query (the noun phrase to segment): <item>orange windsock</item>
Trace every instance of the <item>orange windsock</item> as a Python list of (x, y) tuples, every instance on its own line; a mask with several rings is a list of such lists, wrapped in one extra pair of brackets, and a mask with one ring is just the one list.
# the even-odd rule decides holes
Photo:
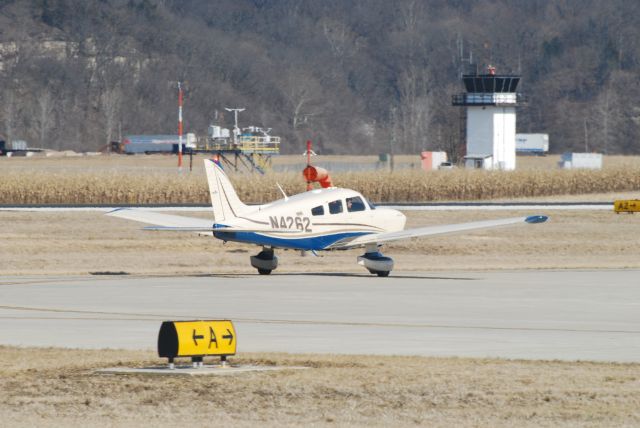
[(324, 188), (328, 188), (333, 186), (330, 177), (328, 173), (325, 169), (308, 165), (303, 171), (303, 176), (308, 183), (314, 182), (318, 182)]

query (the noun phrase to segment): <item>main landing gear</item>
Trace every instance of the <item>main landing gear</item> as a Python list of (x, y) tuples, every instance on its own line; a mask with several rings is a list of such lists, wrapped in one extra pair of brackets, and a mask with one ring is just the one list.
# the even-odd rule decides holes
[(393, 259), (385, 256), (378, 251), (377, 245), (367, 245), (365, 254), (361, 256), (358, 256), (357, 261), (359, 265), (363, 266), (372, 274), (378, 275), (380, 277), (388, 277), (394, 265)]
[(250, 256), (251, 265), (258, 270), (259, 275), (267, 275), (277, 268), (278, 262), (278, 258), (274, 254), (273, 248), (262, 247), (264, 248), (260, 253), (255, 256)]

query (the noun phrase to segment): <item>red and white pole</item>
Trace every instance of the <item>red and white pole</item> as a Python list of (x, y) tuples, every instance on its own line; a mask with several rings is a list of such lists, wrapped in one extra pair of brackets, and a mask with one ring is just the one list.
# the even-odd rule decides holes
[(182, 147), (183, 125), (182, 111), (183, 107), (183, 93), (182, 89), (181, 82), (178, 82), (178, 134), (179, 138), (178, 155), (178, 166), (181, 171), (182, 167)]
[[(306, 144), (307, 146), (307, 168), (311, 168), (311, 158), (312, 144), (311, 140), (307, 140)], [(313, 186), (311, 181), (307, 178), (307, 191), (313, 190)]]

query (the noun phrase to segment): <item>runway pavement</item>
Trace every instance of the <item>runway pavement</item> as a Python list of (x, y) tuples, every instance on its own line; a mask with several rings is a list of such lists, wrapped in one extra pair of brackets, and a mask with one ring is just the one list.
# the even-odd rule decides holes
[(109, 348), (155, 349), (160, 322), (164, 320), (229, 318), (235, 322), (238, 338), (238, 352), (271, 351), (277, 352), (489, 357), (640, 362), (640, 270), (601, 270), (597, 271), (549, 271), (440, 273), (410, 274), (394, 271), (389, 279), (365, 275), (295, 274), (167, 277), (97, 276), (85, 277), (0, 277), (0, 344), (8, 345)]

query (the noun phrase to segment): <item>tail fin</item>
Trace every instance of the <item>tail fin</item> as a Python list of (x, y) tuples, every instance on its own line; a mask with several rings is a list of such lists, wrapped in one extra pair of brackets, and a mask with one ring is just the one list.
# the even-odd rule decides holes
[(240, 201), (231, 183), (223, 170), (211, 160), (205, 159), (204, 161), (213, 211), (214, 215), (214, 222), (221, 223), (242, 215), (243, 213), (247, 211), (248, 207)]

